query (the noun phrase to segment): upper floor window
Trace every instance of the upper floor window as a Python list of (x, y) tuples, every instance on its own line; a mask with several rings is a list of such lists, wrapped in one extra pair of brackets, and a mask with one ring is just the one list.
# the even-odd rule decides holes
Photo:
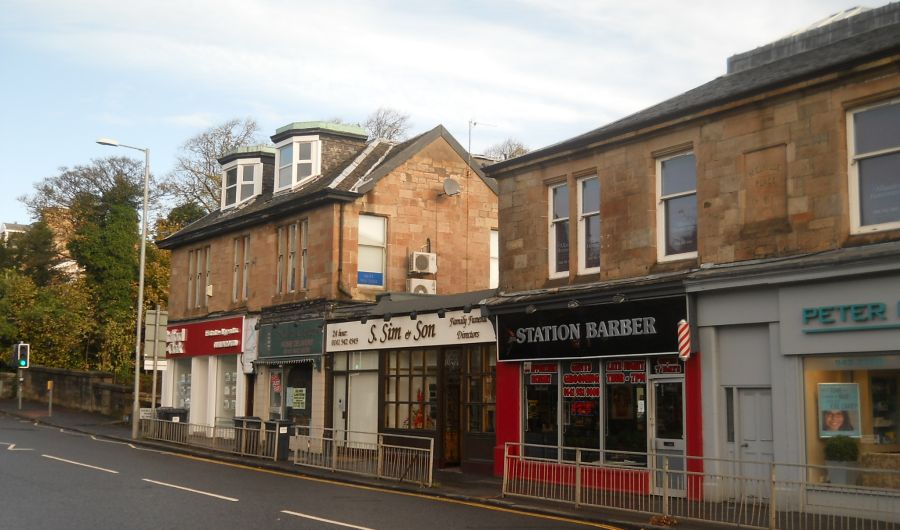
[(251, 198), (259, 193), (261, 186), (262, 165), (259, 159), (247, 159), (233, 162), (223, 167), (223, 174), (221, 204), (222, 209), (239, 204)]
[(600, 268), (600, 250), (601, 246), (600, 225), (600, 187), (598, 177), (594, 176), (578, 180), (579, 199), (578, 204), (578, 245), (579, 273), (589, 273), (598, 272)]
[(361, 214), (359, 218), (359, 240), (358, 273), (357, 282), (358, 286), (377, 287), (385, 287), (386, 243), (386, 218), (377, 216)]
[(188, 292), (187, 303), (188, 309), (207, 307), (207, 302), (211, 288), (210, 279), (210, 246), (206, 246), (188, 252)]
[(567, 183), (549, 187), (549, 216), (550, 220), (549, 227), (549, 277), (554, 278), (564, 277), (568, 275), (569, 267), (569, 195)]
[(233, 240), (233, 273), (232, 302), (246, 301), (248, 298), (249, 290), (248, 286), (249, 278), (250, 256), (250, 235), (244, 235)]
[(490, 260), (489, 283), (489, 288), (493, 289), (498, 287), (499, 283), (499, 231), (493, 228), (490, 232)]
[(308, 288), (308, 278), (307, 274), (308, 264), (308, 220), (303, 220), (300, 224), (300, 262), (299, 266), (300, 270), (300, 288), (304, 290)]
[(307, 250), (308, 220), (304, 220), (277, 227), (276, 235), (277, 256), (276, 261), (276, 293), (280, 294), (292, 292), (307, 288)]
[(896, 229), (900, 228), (900, 97), (889, 101), (848, 112), (848, 141), (851, 158), (849, 167), (852, 232), (859, 233)]
[(287, 189), (320, 172), (320, 143), (316, 136), (311, 137), (294, 137), (277, 146), (277, 168), (276, 191)]
[(691, 258), (697, 256), (697, 230), (696, 165), (694, 153), (683, 153), (670, 157), (657, 160), (658, 186), (657, 232), (658, 236), (658, 257), (659, 261)]

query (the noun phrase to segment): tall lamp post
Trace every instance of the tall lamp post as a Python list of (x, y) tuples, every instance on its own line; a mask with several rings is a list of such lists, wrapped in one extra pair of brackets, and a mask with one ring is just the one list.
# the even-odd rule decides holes
[(140, 354), (145, 270), (147, 221), (148, 211), (148, 195), (150, 168), (150, 148), (141, 148), (123, 144), (115, 140), (107, 138), (98, 138), (97, 143), (103, 145), (128, 148), (143, 152), (145, 156), (143, 196), (143, 205), (141, 237), (138, 294), (135, 339), (135, 353), (134, 394), (132, 414), (132, 439), (138, 439), (138, 432), (140, 406), (139, 402), (140, 380)]

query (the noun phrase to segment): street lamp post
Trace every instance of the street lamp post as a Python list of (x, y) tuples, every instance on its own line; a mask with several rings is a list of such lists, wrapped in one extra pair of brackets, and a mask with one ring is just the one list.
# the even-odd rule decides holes
[(150, 149), (122, 144), (115, 140), (107, 138), (98, 138), (97, 143), (103, 145), (128, 148), (144, 152), (145, 158), (143, 196), (143, 211), (142, 216), (138, 294), (135, 339), (135, 352), (134, 395), (132, 413), (132, 439), (138, 439), (138, 432), (140, 405), (139, 401), (140, 383), (140, 353), (144, 287), (146, 252), (146, 242), (148, 207), (149, 180), (150, 170)]

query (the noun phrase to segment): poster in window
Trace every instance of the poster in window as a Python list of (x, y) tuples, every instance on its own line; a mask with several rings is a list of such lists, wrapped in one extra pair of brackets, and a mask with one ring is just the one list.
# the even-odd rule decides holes
[(826, 438), (841, 435), (855, 437), (860, 437), (860, 416), (858, 383), (818, 383), (818, 406), (819, 438)]

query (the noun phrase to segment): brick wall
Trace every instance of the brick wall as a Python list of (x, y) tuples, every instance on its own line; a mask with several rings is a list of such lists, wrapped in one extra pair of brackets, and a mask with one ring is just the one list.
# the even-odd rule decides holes
[[(560, 284), (634, 277), (650, 273), (694, 267), (701, 263), (721, 263), (819, 251), (900, 238), (897, 230), (866, 235), (850, 235), (849, 216), (846, 110), (897, 96), (900, 77), (896, 69), (879, 69), (861, 76), (849, 73), (816, 88), (807, 85), (753, 97), (755, 101), (729, 105), (728, 109), (708, 109), (675, 125), (654, 126), (652, 131), (608, 141), (604, 145), (532, 166), (500, 179), (501, 271), (500, 288), (508, 290), (531, 289)], [(548, 281), (548, 185), (567, 180), (570, 187), (570, 234), (571, 248), (570, 263), (577, 263), (575, 231), (578, 216), (573, 192), (578, 176), (599, 174), (601, 189), (601, 273), (579, 278), (574, 267), (566, 280)], [(693, 149), (697, 163), (698, 259), (664, 264), (657, 263), (656, 203), (656, 159), (679, 149)]]
[[(489, 278), (489, 252), (490, 230), (497, 228), (497, 197), (476, 174), (467, 174), (466, 163), (445, 140), (439, 138), (382, 179), (373, 190), (356, 202), (344, 206), (343, 287), (357, 299), (372, 299), (382, 290), (356, 289), (359, 212), (373, 213), (388, 216), (388, 253), (387, 290), (405, 291), (410, 251), (424, 250), (430, 238), (432, 251), (438, 254), (438, 274), (422, 276), (437, 280), (438, 292), (443, 294), (488, 288)], [(173, 250), (169, 306), (171, 320), (200, 317), (209, 313), (242, 309), (258, 312), (262, 307), (319, 298), (347, 298), (339, 293), (338, 281), (340, 246), (340, 204), (330, 204), (205, 241)], [(276, 227), (305, 219), (309, 221), (308, 262), (308, 289), (279, 295), (275, 293), (277, 253)], [(187, 309), (188, 252), (206, 245), (211, 247), (211, 281), (214, 290), (206, 308)], [(232, 303), (234, 238), (249, 234), (252, 255), (248, 298), (246, 302)], [(442, 196), (444, 178), (452, 177), (460, 183), (461, 193), (452, 197)]]

